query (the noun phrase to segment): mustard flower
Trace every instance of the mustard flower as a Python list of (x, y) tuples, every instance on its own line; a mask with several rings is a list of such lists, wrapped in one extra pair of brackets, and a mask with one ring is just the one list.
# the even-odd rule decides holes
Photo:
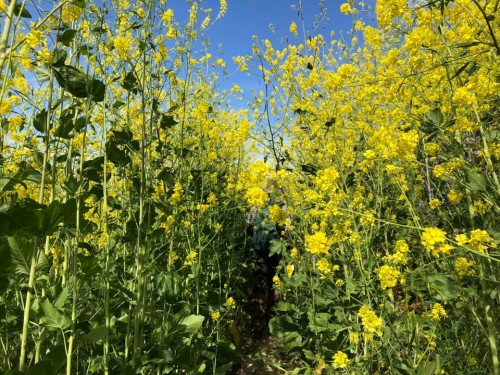
[(377, 271), (380, 282), (380, 286), (382, 290), (393, 288), (397, 285), (398, 278), (400, 277), (400, 273), (395, 267), (388, 265), (382, 265)]
[(454, 189), (451, 189), (447, 195), (449, 201), (453, 204), (458, 204), (462, 199), (464, 195), (464, 193), (462, 192), (460, 192)]
[(236, 303), (233, 297), (228, 297), (226, 300), (225, 304), (228, 309), (234, 309), (236, 307)]
[(198, 257), (198, 253), (195, 251), (191, 250), (188, 254), (184, 262), (185, 267), (186, 266), (189, 266), (195, 264), (197, 261)]
[(438, 199), (435, 198), (429, 201), (429, 205), (431, 208), (432, 209), (436, 209), (441, 205), (441, 201)]
[(305, 236), (306, 247), (306, 251), (312, 254), (328, 254), (333, 241), (322, 231), (319, 231), (314, 234)]
[(255, 187), (248, 189), (248, 190), (245, 195), (245, 197), (247, 201), (250, 206), (260, 207), (264, 206), (264, 205), (268, 198), (268, 194), (262, 190), (263, 189), (256, 187)]
[(371, 309), (363, 305), (358, 312), (358, 316), (361, 318), (364, 332), (367, 339), (371, 339), (374, 334), (380, 336), (382, 335), (382, 330), (383, 324), (382, 319), (377, 316)]
[(493, 239), (489, 235), (485, 230), (476, 229), (470, 232), (470, 238), (468, 242), (469, 246), (474, 250), (480, 252), (485, 252), (489, 246), (496, 248), (497, 246)]
[(476, 264), (474, 261), (470, 261), (463, 257), (459, 257), (455, 262), (454, 267), (456, 271), (460, 277), (468, 276), (472, 276), (476, 272), (470, 268)]
[(421, 236), (421, 242), (424, 247), (430, 253), (436, 257), (440, 256), (439, 255), (439, 249), (435, 246), (441, 244), (445, 242), (446, 238), (446, 233), (440, 229), (435, 227), (428, 227), (430, 228), (425, 228)]
[(294, 270), (294, 265), (292, 264), (288, 264), (285, 268), (285, 272), (288, 278), (291, 278), (293, 274)]
[(297, 36), (298, 35), (297, 26), (295, 22), (292, 22), (290, 25), (289, 29), (291, 33), (295, 36)]
[(214, 320), (214, 322), (218, 320), (219, 319), (221, 315), (219, 311), (217, 310), (216, 310), (211, 313), (211, 318), (213, 322)]
[(334, 354), (333, 359), (334, 362), (333, 363), (334, 368), (347, 368), (349, 364), (349, 360), (347, 354), (341, 351), (336, 351), (338, 352)]
[(447, 317), (447, 314), (442, 305), (438, 303), (435, 303), (432, 308), (430, 314), (433, 320), (439, 321), (442, 317)]
[(340, 12), (345, 15), (348, 15), (353, 12), (353, 10), (350, 5), (349, 3), (342, 3), (340, 7)]

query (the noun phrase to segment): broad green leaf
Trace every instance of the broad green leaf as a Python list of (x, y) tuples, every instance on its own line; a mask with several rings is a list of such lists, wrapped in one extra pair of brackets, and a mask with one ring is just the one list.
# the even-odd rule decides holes
[(68, 47), (69, 47), (71, 42), (77, 34), (77, 30), (69, 29), (65, 31), (63, 31), (65, 32), (58, 36), (58, 42), (59, 42)]
[(42, 231), (45, 235), (50, 235), (57, 231), (59, 227), (59, 225), (63, 223), (64, 219), (64, 214), (65, 206), (55, 199), (48, 207), (43, 210)]
[[(48, 114), (46, 109), (43, 109), (43, 110), (37, 113), (33, 119), (33, 125), (37, 131), (38, 131), (43, 134), (45, 134), (45, 132), (47, 124), (47, 120)], [(49, 131), (52, 127), (51, 123), (49, 124)]]
[(485, 191), (486, 191), (487, 181), (485, 177), (481, 174), (480, 174), (471, 168), (467, 168), (466, 171), (466, 185), (472, 192)]
[(59, 294), (54, 302), (54, 307), (60, 309), (62, 309), (68, 300), (70, 292), (69, 288), (68, 287), (64, 287)]
[(7, 240), (11, 250), (11, 255), (12, 263), (16, 272), (25, 275), (29, 275), (32, 261), (37, 249), (36, 248), (33, 241), (21, 235), (15, 235), (7, 238)]
[(199, 331), (205, 318), (201, 315), (190, 315), (180, 320), (180, 324), (185, 326), (186, 328), (186, 332), (192, 335)]
[(32, 18), (32, 16), (30, 13), (23, 5), (24, 2), (18, 2), (14, 7), (14, 14), (23, 18)]
[(40, 306), (42, 310), (43, 314), (42, 318), (42, 322), (46, 327), (51, 328), (63, 330), (69, 327), (70, 323), (70, 319), (60, 313), (48, 300), (40, 301)]
[(285, 253), (286, 251), (286, 245), (281, 241), (277, 239), (272, 239), (270, 242), (269, 257), (274, 256), (272, 255), (276, 254), (280, 255)]
[(28, 375), (43, 375), (54, 374), (55, 370), (53, 364), (51, 360), (44, 360), (40, 362), (35, 364), (29, 368)]
[(52, 65), (56, 79), (60, 86), (76, 97), (83, 98), (91, 97), (92, 101), (100, 102), (104, 100), (105, 86), (102, 82), (84, 73), (72, 66), (68, 65), (56, 66)]
[(0, 265), (0, 295), (4, 293), (7, 289), (9, 285), (9, 281), (8, 279), (12, 271), (11, 268), (12, 261), (11, 258), (11, 252), (9, 244), (7, 239), (0, 237), (0, 260), (1, 258)]
[(165, 130), (171, 128), (177, 124), (179, 124), (178, 123), (172, 115), (161, 114), (160, 123), (160, 127)]
[(436, 109), (431, 110), (428, 112), (427, 113), (427, 118), (432, 121), (435, 126), (438, 127), (442, 124), (443, 120), (443, 116), (440, 109), (438, 108), (434, 108)]

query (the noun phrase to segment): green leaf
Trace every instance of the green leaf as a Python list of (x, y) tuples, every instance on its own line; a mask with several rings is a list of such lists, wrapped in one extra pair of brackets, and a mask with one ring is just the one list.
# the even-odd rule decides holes
[(67, 57), (67, 52), (64, 50), (55, 50), (53, 53), (53, 61), (52, 66), (58, 67), (59, 66), (63, 66)]
[(193, 335), (199, 331), (205, 318), (201, 315), (190, 315), (180, 320), (180, 324), (185, 326), (186, 328), (186, 332), (190, 334), (191, 335)]
[(55, 370), (53, 364), (51, 360), (44, 360), (40, 362), (35, 364), (29, 368), (28, 375), (43, 375), (54, 374)]
[(24, 236), (17, 235), (6, 238), (11, 250), (12, 263), (15, 271), (19, 274), (29, 275), (32, 259), (36, 252), (36, 248), (33, 241), (25, 238)]
[(439, 108), (435, 108), (435, 109), (428, 111), (426, 117), (437, 127), (438, 127), (442, 124), (443, 120), (443, 116), (440, 109)]
[(50, 235), (57, 231), (59, 227), (59, 225), (63, 223), (64, 219), (64, 205), (55, 199), (48, 207), (43, 210), (42, 228), (41, 228), (44, 235)]
[(330, 314), (326, 313), (314, 313), (313, 311), (309, 311), (308, 314), (309, 322), (308, 326), (311, 331), (315, 333), (329, 331), (331, 327), (330, 326), (329, 322), (330, 318)]
[(484, 191), (486, 191), (487, 181), (485, 177), (477, 172), (471, 168), (466, 168), (466, 185), (469, 190), (473, 192)]
[(102, 326), (97, 326), (92, 329), (88, 334), (83, 337), (84, 340), (93, 343), (97, 343), (104, 340), (105, 336), (106, 327)]
[(174, 117), (173, 116), (164, 114), (161, 114), (160, 125), (161, 128), (165, 130), (171, 128), (177, 124), (179, 123), (174, 119)]
[(86, 1), (84, 0), (71, 0), (72, 4), (76, 6), (81, 8), (85, 8), (86, 4)]
[(278, 239), (272, 239), (270, 242), (269, 257), (274, 256), (272, 255), (276, 254), (280, 255), (285, 253), (286, 251), (286, 246), (283, 242)]
[[(43, 110), (37, 113), (33, 119), (33, 124), (36, 130), (38, 130), (40, 133), (45, 134), (46, 127), (48, 114), (46, 109), (43, 109)], [(49, 124), (49, 130), (52, 128), (52, 124)]]
[(0, 260), (1, 258), (0, 267), (0, 294), (2, 294), (8, 289), (9, 283), (9, 277), (11, 273), (11, 264), (12, 264), (10, 247), (7, 238), (0, 238)]
[(69, 29), (65, 31), (65, 32), (58, 36), (58, 42), (59, 42), (68, 47), (69, 47), (71, 42), (75, 37), (77, 34), (77, 30), (71, 29)]
[(76, 97), (83, 98), (91, 97), (92, 100), (96, 102), (100, 102), (104, 100), (105, 86), (103, 82), (93, 78), (74, 67), (69, 65), (56, 66), (52, 65), (53, 70), (54, 68), (55, 77), (60, 86)]
[(42, 322), (46, 327), (55, 329), (64, 330), (70, 326), (70, 319), (61, 314), (48, 300), (40, 301), (40, 306), (43, 312), (43, 315), (41, 319)]
[(68, 287), (64, 287), (59, 294), (54, 302), (54, 307), (60, 309), (62, 309), (68, 300), (70, 292), (69, 288)]
[(121, 86), (126, 90), (135, 94), (137, 94), (140, 88), (138, 84), (138, 81), (136, 75), (133, 70), (130, 70), (125, 76), (125, 77), (122, 82)]
[(16, 5), (14, 7), (14, 13), (16, 16), (20, 16), (23, 18), (32, 18), (32, 16), (29, 12), (29, 11), (24, 8), (23, 5), (24, 2), (20, 2), (22, 3), (16, 3)]

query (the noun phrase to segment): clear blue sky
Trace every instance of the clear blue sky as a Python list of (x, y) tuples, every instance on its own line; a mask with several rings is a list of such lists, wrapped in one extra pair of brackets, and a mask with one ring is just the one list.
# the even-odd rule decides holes
[[(227, 63), (229, 72), (234, 71), (234, 67), (231, 63), (231, 58), (235, 56), (252, 54), (252, 36), (256, 35), (259, 40), (268, 39), (272, 42), (274, 48), (281, 49), (285, 47), (287, 36), (289, 43), (294, 44), (303, 43), (302, 25), (298, 10), (298, 0), (227, 0), (228, 6), (227, 14), (210, 27), (206, 34), (211, 43), (211, 52), (214, 57), (218, 57), (218, 46), (222, 45), (223, 56)], [(320, 0), (302, 0), (302, 12), (306, 35), (324, 34), (328, 41), (331, 30), (335, 31), (336, 38), (350, 31), (352, 27), (352, 17), (341, 14), (339, 8), (346, 0), (325, 0), (320, 8)], [(254, 77), (246, 77), (242, 74), (236, 74), (222, 87), (230, 87), (233, 82), (238, 84), (246, 91), (251, 88), (258, 88), (258, 79)], [(166, 5), (173, 8), (177, 19), (181, 22), (186, 19), (189, 6), (184, 0), (170, 0)], [(219, 10), (219, 0), (206, 0), (201, 3), (202, 8), (213, 8), (212, 16), (214, 19)], [(289, 32), (289, 27), (292, 20), (297, 24), (299, 31), (299, 36), (295, 37)], [(321, 18), (321, 26), (315, 29), (315, 22), (322, 13), (322, 9), (326, 10)], [(376, 0), (365, 0), (366, 5), (373, 5)], [(269, 28), (270, 23), (274, 26), (275, 34)]]

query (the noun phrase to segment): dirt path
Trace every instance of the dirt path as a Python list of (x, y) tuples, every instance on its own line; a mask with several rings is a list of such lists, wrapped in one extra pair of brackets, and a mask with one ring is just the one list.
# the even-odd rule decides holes
[(283, 360), (279, 358), (279, 349), (278, 345), (273, 337), (267, 334), (264, 338), (250, 343), (248, 347), (244, 348), (244, 359), (241, 367), (238, 371), (236, 375), (280, 375), (287, 374), (287, 371), (283, 367)]

